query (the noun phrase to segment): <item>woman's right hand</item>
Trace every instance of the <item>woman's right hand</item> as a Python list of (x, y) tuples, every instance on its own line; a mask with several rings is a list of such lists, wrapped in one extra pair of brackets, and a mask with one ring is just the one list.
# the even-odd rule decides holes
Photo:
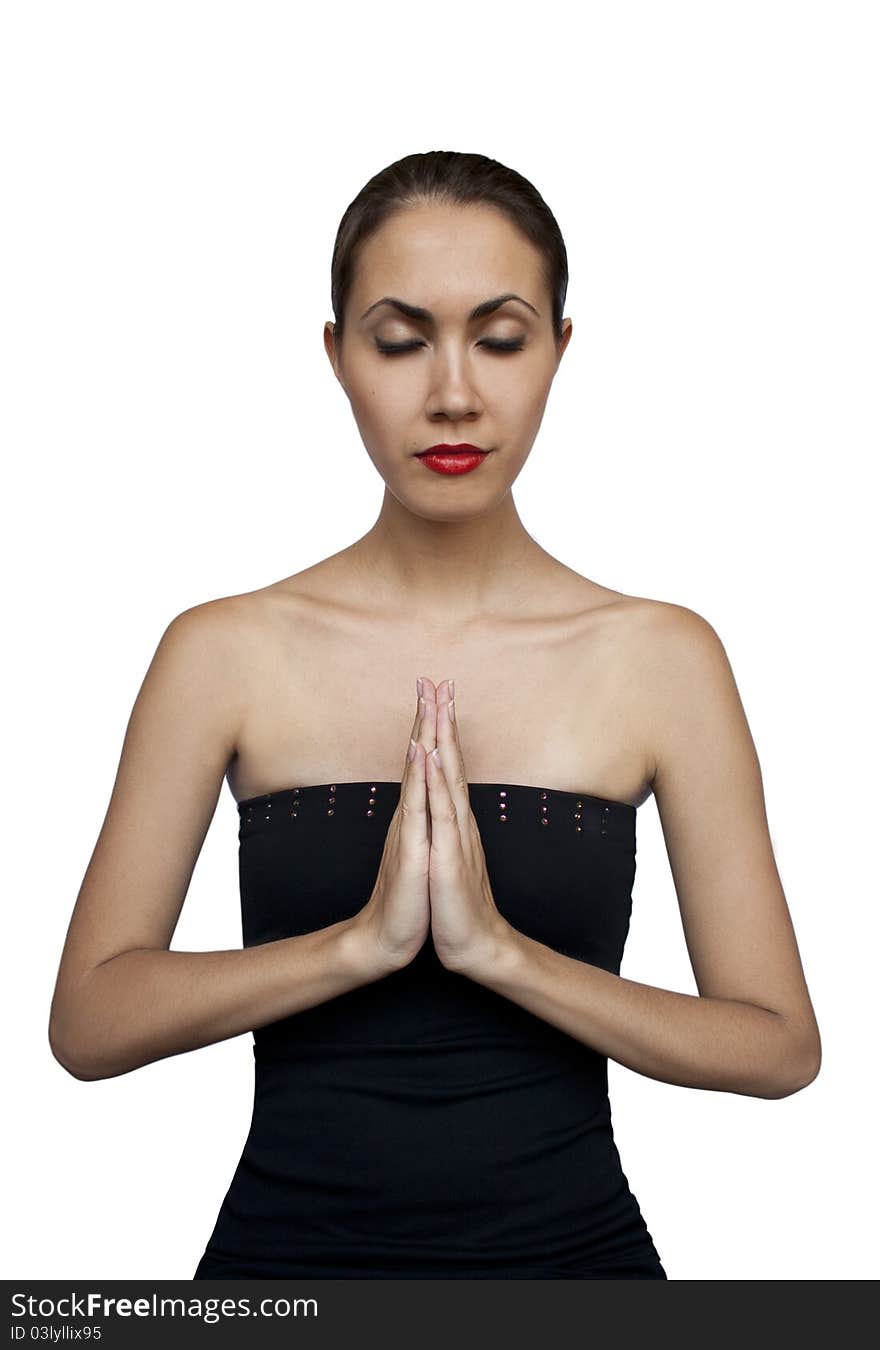
[(436, 744), (436, 704), (433, 697), (417, 698), (416, 713), (402, 773), (400, 797), (389, 826), (375, 884), (370, 899), (352, 922), (369, 946), (371, 958), (378, 956), (381, 965), (390, 972), (406, 966), (420, 950), (430, 929), (429, 883), (430, 837), (425, 757)]

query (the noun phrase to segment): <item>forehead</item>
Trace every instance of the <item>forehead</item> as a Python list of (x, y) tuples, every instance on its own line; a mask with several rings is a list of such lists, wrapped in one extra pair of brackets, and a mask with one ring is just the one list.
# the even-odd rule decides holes
[(397, 212), (362, 245), (352, 286), (352, 298), (359, 312), (383, 294), (394, 294), (413, 303), (427, 306), (436, 312), (469, 308), (487, 297), (509, 291), (516, 292), (542, 310), (542, 258), (536, 247), (499, 211), (482, 206), (421, 203)]

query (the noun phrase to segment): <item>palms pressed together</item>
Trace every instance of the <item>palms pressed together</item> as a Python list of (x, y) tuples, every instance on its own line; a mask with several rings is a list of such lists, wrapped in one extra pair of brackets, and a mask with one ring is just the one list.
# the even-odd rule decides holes
[(484, 964), (509, 926), (497, 909), (487, 871), (484, 851), (478, 825), (471, 809), (466, 772), (455, 713), (454, 682), (445, 679), (436, 688), (426, 676), (420, 682), (424, 704), (419, 742), (425, 749), (413, 757), (412, 770), (422, 765), (426, 783), (430, 843), (429, 888), (432, 939), (439, 959), (447, 968), (465, 973), (470, 968)]

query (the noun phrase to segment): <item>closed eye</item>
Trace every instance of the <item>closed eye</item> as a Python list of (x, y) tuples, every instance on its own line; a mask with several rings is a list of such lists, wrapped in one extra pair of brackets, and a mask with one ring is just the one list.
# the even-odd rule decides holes
[[(523, 350), (525, 338), (507, 339), (484, 339), (478, 344), (496, 352), (511, 352)], [(426, 345), (422, 342), (417, 340), (404, 343), (392, 344), (376, 338), (376, 347), (382, 355), (395, 355), (410, 352)]]

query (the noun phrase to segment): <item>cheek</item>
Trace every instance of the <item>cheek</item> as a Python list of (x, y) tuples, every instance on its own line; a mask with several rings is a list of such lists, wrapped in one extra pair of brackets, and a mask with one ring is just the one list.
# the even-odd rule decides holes
[(362, 440), (374, 458), (381, 457), (384, 451), (391, 452), (412, 427), (414, 416), (414, 396), (404, 380), (391, 381), (386, 379), (365, 377), (359, 381), (349, 381), (350, 405)]
[(549, 394), (552, 382), (552, 373), (548, 374), (542, 366), (534, 367), (526, 371), (521, 369), (519, 376), (509, 381), (498, 403), (498, 412), (508, 424), (518, 424), (524, 427), (532, 425), (541, 419)]
[[(413, 417), (414, 399), (413, 390), (408, 390), (405, 381), (384, 383), (379, 381), (375, 381), (366, 386), (359, 402), (364, 423), (377, 429), (381, 435), (383, 427), (387, 433), (393, 433), (403, 423), (411, 422)], [(416, 400), (415, 407), (419, 406)]]
[(486, 396), (503, 397), (509, 406), (524, 410), (528, 407), (540, 407), (545, 403), (551, 386), (555, 367), (543, 347), (535, 346), (516, 356), (497, 358), (497, 368), (490, 367), (486, 374)]
[(386, 373), (376, 369), (372, 362), (361, 370), (349, 373), (348, 385), (351, 402), (367, 415), (375, 415), (376, 411), (391, 406), (400, 401), (402, 381), (389, 379)]

